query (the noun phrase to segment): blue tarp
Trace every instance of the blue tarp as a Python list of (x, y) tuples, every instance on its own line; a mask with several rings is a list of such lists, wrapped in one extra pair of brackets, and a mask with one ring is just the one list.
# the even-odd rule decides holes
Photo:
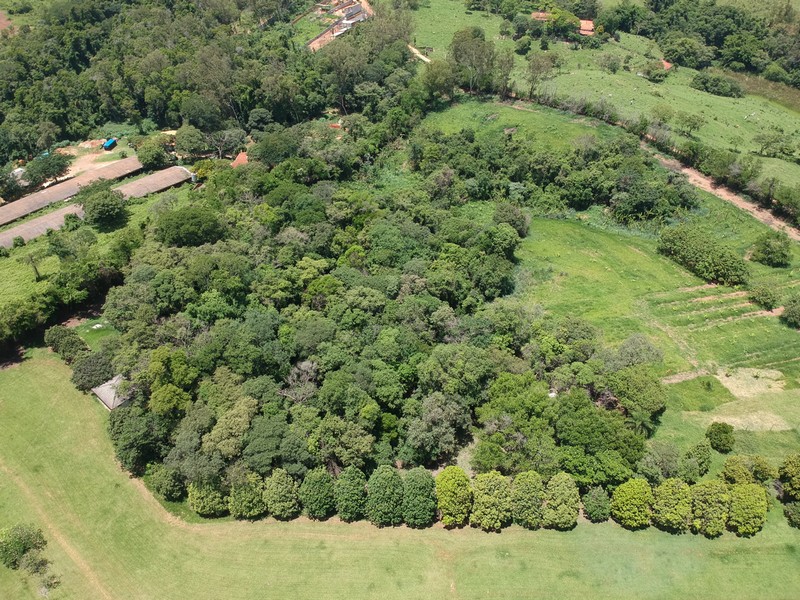
[(115, 138), (111, 138), (106, 141), (103, 145), (103, 149), (106, 150), (112, 150), (117, 144), (117, 139)]

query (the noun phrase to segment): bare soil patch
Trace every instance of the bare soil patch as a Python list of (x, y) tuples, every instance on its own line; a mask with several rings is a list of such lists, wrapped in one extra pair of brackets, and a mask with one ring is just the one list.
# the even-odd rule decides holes
[(11, 21), (5, 13), (1, 10), (0, 11), (0, 30), (3, 30), (11, 27), (12, 26), (12, 22)]
[(781, 417), (775, 413), (764, 411), (755, 411), (741, 416), (718, 415), (714, 416), (703, 413), (698, 413), (705, 416), (701, 419), (706, 426), (716, 421), (728, 423), (736, 429), (748, 431), (787, 431), (793, 428)]
[(750, 368), (740, 368), (729, 372), (721, 371), (715, 376), (736, 397), (742, 399), (753, 398), (764, 394), (783, 390), (785, 385), (782, 373), (777, 370)]

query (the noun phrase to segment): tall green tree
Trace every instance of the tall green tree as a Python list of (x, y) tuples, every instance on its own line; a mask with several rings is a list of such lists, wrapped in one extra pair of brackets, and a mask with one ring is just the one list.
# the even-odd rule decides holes
[(389, 465), (381, 465), (373, 472), (367, 483), (366, 515), (373, 524), (381, 527), (402, 524), (403, 514), (403, 482), (398, 470)]
[(466, 523), (472, 507), (473, 497), (469, 478), (461, 468), (456, 466), (448, 466), (436, 477), (436, 488), (437, 504), (443, 524), (447, 527), (459, 527)]

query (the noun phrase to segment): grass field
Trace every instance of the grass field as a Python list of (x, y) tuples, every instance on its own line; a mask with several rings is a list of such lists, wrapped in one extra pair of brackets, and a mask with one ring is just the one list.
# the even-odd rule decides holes
[[(50, 597), (55, 599), (252, 598), (557, 598), (792, 598), (800, 580), (796, 567), (800, 543), (800, 532), (789, 529), (779, 510), (772, 509), (765, 531), (748, 540), (728, 534), (715, 541), (689, 535), (675, 536), (656, 531), (627, 532), (612, 524), (592, 525), (582, 522), (573, 532), (525, 531), (514, 526), (497, 535), (469, 529), (461, 531), (393, 529), (380, 530), (363, 523), (355, 524), (265, 521), (253, 523), (215, 522), (192, 524), (178, 522), (115, 465), (105, 430), (107, 412), (95, 401), (71, 388), (68, 368), (45, 350), (32, 350), (24, 362), (0, 371), (0, 419), (8, 433), (0, 437), (0, 524), (29, 520), (43, 527), (49, 542), (47, 553), (63, 583)], [(0, 568), (0, 598), (36, 598), (34, 586), (19, 574)]]

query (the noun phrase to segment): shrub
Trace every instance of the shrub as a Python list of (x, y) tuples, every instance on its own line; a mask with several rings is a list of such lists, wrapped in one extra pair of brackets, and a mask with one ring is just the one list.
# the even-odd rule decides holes
[(111, 354), (107, 352), (96, 352), (92, 353), (81, 353), (72, 366), (73, 370), (71, 380), (77, 389), (87, 391), (102, 384), (111, 379), (114, 375), (114, 371)]
[(724, 480), (731, 484), (758, 483), (763, 485), (778, 477), (778, 471), (763, 456), (757, 455), (733, 455), (726, 458), (721, 475)]
[(730, 492), (730, 508), (728, 526), (733, 532), (740, 536), (751, 536), (760, 531), (765, 523), (767, 514), (767, 503), (766, 490), (760, 485), (753, 483), (731, 485)]
[(398, 470), (389, 465), (381, 465), (373, 472), (368, 481), (367, 488), (366, 517), (375, 525), (381, 527), (401, 524), (403, 515), (403, 482)]
[(224, 229), (215, 212), (210, 208), (199, 206), (186, 206), (166, 213), (159, 218), (157, 226), (157, 238), (164, 244), (174, 246), (197, 246), (207, 243), (213, 243), (223, 237)]
[(730, 500), (727, 487), (721, 480), (711, 480), (698, 483), (691, 486), (692, 506), (692, 530), (708, 537), (715, 537), (722, 534), (728, 519)]
[(580, 504), (579, 492), (574, 480), (569, 474), (562, 472), (552, 476), (545, 489), (543, 512), (543, 527), (563, 530), (570, 529), (576, 525)]
[(779, 304), (780, 298), (776, 290), (772, 287), (765, 285), (752, 287), (748, 294), (748, 299), (762, 308), (766, 310), (772, 310)]
[(12, 241), (12, 248), (15, 248), (13, 249), (24, 247), (26, 243), (24, 238), (21, 236), (15, 236)]
[(307, 516), (313, 519), (322, 520), (326, 519), (334, 513), (336, 506), (334, 496), (334, 481), (331, 475), (323, 468), (317, 468), (307, 472), (299, 490), (300, 501)]
[(763, 234), (756, 240), (752, 255), (752, 259), (768, 266), (775, 267), (788, 267), (791, 263), (791, 241), (789, 237), (785, 232), (779, 231), (768, 231)]
[(11, 569), (17, 569), (26, 554), (30, 552), (34, 552), (42, 550), (46, 545), (46, 541), (41, 530), (30, 524), (18, 524), (11, 527), (0, 530), (0, 563)]
[(711, 454), (712, 448), (708, 439), (705, 439), (693, 446), (687, 451), (683, 457), (684, 461), (692, 461), (696, 463), (697, 467), (698, 477), (705, 475), (709, 470), (711, 462)]
[(527, 471), (519, 474), (514, 478), (512, 489), (512, 515), (514, 522), (528, 529), (536, 529), (541, 526), (544, 495), (544, 486), (541, 476), (536, 471)]
[(669, 257), (703, 279), (727, 285), (736, 285), (746, 283), (749, 277), (748, 269), (744, 260), (700, 228), (690, 225), (682, 224), (672, 227), (665, 228), (661, 234), (658, 247), (659, 252)]
[(185, 493), (185, 487), (179, 472), (175, 469), (164, 465), (160, 463), (154, 463), (148, 467), (147, 478), (150, 487), (154, 493), (169, 501), (176, 501), (181, 499)]
[(166, 152), (160, 140), (156, 139), (148, 139), (137, 149), (137, 157), (146, 170), (160, 169), (167, 165), (169, 161), (169, 156)]
[(682, 480), (675, 478), (666, 480), (653, 490), (653, 523), (658, 527), (667, 531), (676, 532), (685, 532), (689, 527), (692, 515), (692, 499), (690, 486)]
[(417, 467), (406, 473), (403, 482), (403, 519), (406, 524), (412, 527), (428, 527), (436, 520), (436, 506), (435, 481), (430, 472), (422, 467)]
[(361, 470), (354, 466), (349, 466), (342, 471), (336, 479), (334, 485), (334, 496), (337, 513), (342, 520), (350, 522), (363, 518), (365, 511), (367, 494), (366, 489), (367, 481), (365, 476)]
[(735, 439), (733, 435), (733, 427), (727, 423), (719, 422), (713, 422), (707, 429), (705, 435), (713, 449), (721, 453), (727, 453), (733, 450)]
[(199, 515), (206, 517), (213, 517), (220, 516), (226, 513), (228, 508), (226, 500), (218, 486), (208, 483), (190, 483), (188, 487), (188, 504), (191, 509)]
[(288, 520), (296, 517), (300, 511), (298, 492), (298, 485), (286, 470), (279, 468), (274, 470), (270, 477), (266, 479), (264, 486), (263, 497), (269, 513), (277, 519), (282, 520)]
[(648, 527), (651, 519), (653, 500), (653, 492), (647, 480), (636, 478), (621, 484), (613, 492), (611, 500), (611, 516), (624, 527), (631, 529), (638, 529)]
[(584, 513), (587, 519), (595, 523), (606, 522), (610, 515), (610, 499), (607, 491), (598, 485), (589, 489), (582, 499)]
[(87, 195), (81, 198), (84, 211), (84, 219), (86, 223), (95, 227), (101, 230), (110, 230), (124, 224), (127, 214), (127, 209), (124, 198), (120, 192), (115, 191), (108, 189), (103, 189)]
[(795, 293), (787, 298), (784, 304), (784, 311), (781, 318), (786, 324), (793, 328), (800, 329), (800, 294)]
[(693, 78), (690, 84), (693, 88), (719, 96), (739, 98), (743, 96), (743, 91), (740, 85), (734, 80), (724, 76), (717, 74), (710, 73), (706, 71), (699, 71)]
[(233, 483), (228, 498), (228, 508), (230, 513), (234, 518), (241, 519), (254, 519), (265, 514), (268, 508), (265, 499), (264, 489), (265, 487), (264, 481), (258, 474), (252, 473), (247, 473), (241, 480)]
[(791, 500), (800, 501), (800, 452), (786, 456), (779, 470), (779, 476), (782, 486), (784, 496)]
[(89, 352), (89, 348), (74, 329), (68, 328), (60, 325), (56, 325), (45, 331), (45, 343), (55, 351), (68, 364), (72, 364), (81, 356)]
[(469, 478), (461, 468), (456, 466), (448, 466), (436, 477), (436, 486), (437, 504), (443, 524), (447, 527), (455, 527), (464, 525), (467, 521), (472, 505), (472, 491)]
[(784, 513), (790, 526), (796, 528), (800, 528), (800, 502), (791, 502), (784, 505)]
[(507, 478), (496, 471), (478, 474), (473, 482), (473, 504), (469, 524), (487, 531), (498, 531), (510, 522), (512, 515), (512, 506), (511, 485)]

